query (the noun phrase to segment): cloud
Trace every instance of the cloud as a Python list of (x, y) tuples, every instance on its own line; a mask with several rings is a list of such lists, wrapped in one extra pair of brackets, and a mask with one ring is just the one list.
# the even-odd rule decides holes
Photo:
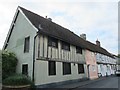
[(64, 27), (69, 29), (78, 35), (82, 33), (86, 33), (87, 35), (87, 40), (94, 42), (98, 38), (101, 42), (102, 46), (107, 49), (107, 50), (116, 54), (117, 54), (117, 50), (116, 49), (118, 44), (117, 40), (118, 34), (118, 15), (117, 10), (118, 0), (97, 0), (97, 3), (96, 0), (68, 0), (58, 0), (60, 1), (54, 0), (31, 0), (27, 1), (25, 0), (21, 0), (15, 1), (17, 0), (8, 1), (5, 0), (0, 3), (0, 8), (2, 8), (0, 11), (0, 17), (4, 17), (2, 18), (0, 18), (0, 24), (2, 25), (0, 33), (0, 48), (2, 48), (4, 42), (11, 23), (16, 10), (17, 6), (21, 6), (38, 14), (44, 17), (47, 15), (48, 17), (52, 18), (52, 21)]

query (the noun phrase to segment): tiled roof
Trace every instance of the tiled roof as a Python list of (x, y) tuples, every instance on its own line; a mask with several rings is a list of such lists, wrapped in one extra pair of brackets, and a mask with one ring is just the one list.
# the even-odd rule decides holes
[[(51, 36), (55, 38), (69, 43), (73, 45), (81, 47), (81, 48), (90, 50), (94, 52), (98, 52), (102, 54), (107, 55), (111, 57), (113, 56), (106, 50), (101, 47), (98, 46), (90, 42), (83, 39), (69, 30), (49, 20), (41, 16), (30, 11), (25, 9), (26, 8), (19, 7), (30, 21), (39, 31), (39, 32), (49, 36)], [(40, 31), (39, 26), (40, 24), (42, 28)]]

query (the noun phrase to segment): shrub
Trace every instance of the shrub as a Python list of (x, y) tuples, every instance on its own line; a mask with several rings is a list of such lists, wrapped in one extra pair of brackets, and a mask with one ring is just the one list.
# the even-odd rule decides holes
[(11, 75), (15, 73), (17, 64), (17, 60), (18, 62), (16, 55), (14, 53), (6, 51), (2, 51), (2, 79), (4, 79)]
[(34, 84), (28, 76), (20, 74), (16, 74), (11, 76), (10, 76), (7, 78), (3, 80), (3, 85), (14, 86), (28, 85), (31, 85), (29, 86), (34, 87)]

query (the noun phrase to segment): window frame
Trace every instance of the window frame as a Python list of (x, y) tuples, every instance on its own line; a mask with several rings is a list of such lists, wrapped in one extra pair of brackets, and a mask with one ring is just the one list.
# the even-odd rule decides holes
[[(71, 63), (65, 62), (61, 63), (63, 64), (63, 75), (70, 75), (71, 73)], [(66, 65), (67, 65), (67, 66), (66, 67)], [(69, 69), (69, 70), (68, 71), (68, 69)]]
[[(78, 74), (84, 74), (85, 72), (84, 68), (84, 64), (78, 64)], [(82, 67), (82, 68), (81, 69), (81, 67)]]
[(48, 37), (48, 46), (51, 47), (58, 48), (58, 40), (52, 37)]
[(66, 42), (62, 41), (61, 44), (62, 42), (61, 49), (65, 50), (70, 51), (70, 44)]
[(77, 47), (76, 45), (76, 53), (80, 54), (84, 53), (82, 51), (82, 48), (81, 47)]
[(91, 52), (92, 57), (94, 57), (94, 52)]
[(92, 65), (92, 71), (95, 72), (96, 70), (96, 66), (94, 65)]
[[(30, 36), (26, 37), (25, 36), (24, 43), (24, 53), (28, 53), (30, 49)], [(27, 45), (28, 45), (28, 46), (27, 47)]]
[[(56, 62), (54, 61), (48, 61), (48, 75), (51, 76), (56, 75)], [(54, 71), (51, 71), (52, 70)]]
[[(23, 74), (28, 76), (28, 64), (22, 64), (22, 74)], [(25, 70), (25, 68), (26, 68), (26, 69)]]

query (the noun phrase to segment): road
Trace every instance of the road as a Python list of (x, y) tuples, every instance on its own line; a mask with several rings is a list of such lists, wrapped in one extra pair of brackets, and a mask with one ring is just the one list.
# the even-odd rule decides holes
[(108, 77), (102, 77), (94, 80), (90, 80), (86, 81), (73, 83), (62, 85), (57, 86), (54, 88), (64, 88), (66, 90), (90, 90), (88, 89), (92, 90), (90, 89), (94, 90), (92, 89), (97, 90), (99, 89), (99, 90), (103, 89), (106, 90), (107, 89), (112, 90), (110, 89), (114, 90), (118, 90), (118, 85), (120, 89), (120, 77), (114, 76), (110, 76)]
[[(88, 85), (81, 86), (80, 87), (79, 86), (75, 88), (118, 88), (118, 86), (119, 86), (120, 89), (120, 84), (119, 81), (120, 81), (120, 77), (116, 77), (115, 75), (114, 77), (108, 77), (101, 80), (99, 80), (95, 82), (90, 83)], [(119, 85), (118, 85), (119, 84)]]

